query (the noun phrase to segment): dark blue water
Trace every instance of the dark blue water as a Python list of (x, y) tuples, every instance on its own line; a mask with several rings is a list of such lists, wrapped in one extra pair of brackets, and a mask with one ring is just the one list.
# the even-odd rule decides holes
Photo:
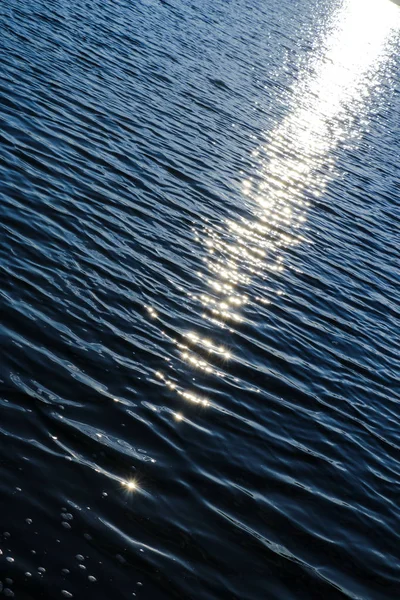
[(2, 0), (0, 7), (0, 411), (0, 594), (25, 600), (62, 598), (240, 600), (333, 599), (394, 600), (400, 597), (400, 376), (399, 340), (400, 230), (400, 8), (387, 0), (28, 0)]

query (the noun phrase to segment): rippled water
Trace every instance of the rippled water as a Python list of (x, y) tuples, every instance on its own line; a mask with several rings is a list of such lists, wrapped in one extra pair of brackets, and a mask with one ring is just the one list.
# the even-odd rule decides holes
[(356, 598), (393, 600), (400, 597), (399, 301), (400, 8), (388, 0), (140, 0), (29, 0), (3, 0), (0, 6), (0, 268), (1, 402), (0, 593), (22, 599), (52, 598), (235, 599), (239, 600)]

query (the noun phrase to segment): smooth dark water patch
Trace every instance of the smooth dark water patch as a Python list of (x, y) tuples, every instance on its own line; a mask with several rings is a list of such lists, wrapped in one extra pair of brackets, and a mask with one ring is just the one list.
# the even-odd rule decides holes
[(132, 598), (255, 599), (352, 598), (393, 600), (399, 596), (399, 488), (400, 466), (399, 405), (399, 154), (399, 10), (390, 0), (212, 2), (171, 0), (59, 2), (6, 0), (0, 5), (0, 341), (0, 436), (1, 446), (0, 593), (18, 598)]

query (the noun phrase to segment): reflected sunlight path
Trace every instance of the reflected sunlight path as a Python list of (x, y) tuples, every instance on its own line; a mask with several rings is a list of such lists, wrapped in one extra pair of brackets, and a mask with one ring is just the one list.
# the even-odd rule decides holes
[[(243, 319), (242, 312), (246, 303), (269, 302), (251, 294), (250, 284), (255, 276), (267, 280), (269, 273), (284, 271), (284, 250), (304, 241), (304, 224), (311, 199), (321, 196), (335, 174), (335, 150), (340, 142), (355, 143), (358, 132), (368, 127), (368, 111), (366, 107), (370, 93), (379, 84), (382, 69), (390, 56), (390, 37), (399, 26), (399, 9), (388, 0), (346, 0), (339, 5), (327, 27), (322, 52), (313, 56), (292, 92), (292, 107), (287, 116), (269, 136), (269, 142), (255, 151), (259, 167), (254, 176), (243, 181), (242, 190), (253, 208), (254, 216), (250, 219), (228, 220), (220, 226), (207, 226), (195, 233), (195, 238), (206, 250), (206, 273), (198, 273), (204, 284), (204, 292), (195, 299), (202, 305), (202, 317), (209, 322), (210, 335), (206, 338), (195, 331), (187, 332), (182, 341), (172, 340), (177, 346), (181, 360), (190, 367), (211, 375), (225, 377), (224, 365), (231, 357), (230, 351), (211, 336), (211, 331), (220, 328), (233, 332)], [(186, 401), (207, 406), (212, 402), (196, 389), (188, 389), (172, 376), (159, 371), (156, 376)], [(183, 413), (174, 413), (176, 420), (184, 420)]]

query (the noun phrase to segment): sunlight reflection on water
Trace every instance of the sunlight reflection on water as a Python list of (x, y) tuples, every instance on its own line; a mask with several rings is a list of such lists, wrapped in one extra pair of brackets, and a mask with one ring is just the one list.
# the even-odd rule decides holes
[[(390, 54), (388, 43), (391, 32), (399, 27), (399, 11), (389, 0), (345, 0), (339, 7), (328, 25), (321, 53), (313, 56), (292, 91), (292, 107), (287, 116), (268, 137), (268, 142), (254, 151), (259, 167), (255, 175), (242, 180), (242, 193), (252, 208), (255, 217), (236, 221), (228, 220), (218, 227), (208, 225), (194, 232), (194, 238), (206, 251), (206, 271), (197, 273), (204, 283), (204, 293), (194, 297), (202, 308), (202, 317), (212, 326), (232, 332), (244, 319), (243, 308), (250, 303), (269, 303), (266, 299), (252, 294), (250, 287), (255, 276), (267, 281), (270, 272), (284, 272), (285, 249), (306, 241), (304, 227), (310, 200), (322, 195), (328, 183), (335, 175), (335, 149), (340, 142), (353, 143), (361, 126), (366, 127), (368, 122), (364, 105), (376, 83), (375, 78)], [(240, 360), (214, 338), (205, 338), (195, 331), (187, 333), (182, 340), (172, 340), (180, 351), (180, 359), (193, 369), (221, 377), (225, 377), (224, 366), (231, 358)], [(203, 406), (208, 406), (213, 403), (200, 392), (182, 387), (174, 378), (158, 371), (156, 376), (184, 400)], [(174, 413), (174, 419), (181, 421), (185, 417), (182, 413)], [(156, 317), (155, 310), (148, 308), (150, 316)], [(357, 117), (357, 128), (353, 126)]]

